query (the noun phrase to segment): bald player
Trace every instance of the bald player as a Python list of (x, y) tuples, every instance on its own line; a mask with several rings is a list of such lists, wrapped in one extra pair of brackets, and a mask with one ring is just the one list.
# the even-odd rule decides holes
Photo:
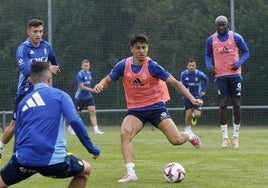
[(219, 116), (223, 138), (222, 143), (222, 148), (227, 148), (230, 142), (228, 135), (228, 126), (227, 107), (228, 99), (230, 98), (232, 103), (233, 109), (233, 125), (232, 148), (239, 148), (239, 132), (241, 120), (241, 100), (242, 82), (241, 69), (242, 65), (246, 62), (250, 55), (248, 47), (246, 43), (241, 35), (233, 31), (229, 30), (228, 25), (228, 20), (225, 16), (221, 15), (215, 19), (216, 32), (207, 38), (206, 42), (205, 57), (205, 61), (207, 70), (211, 72), (215, 76), (215, 80), (217, 88), (219, 105)]

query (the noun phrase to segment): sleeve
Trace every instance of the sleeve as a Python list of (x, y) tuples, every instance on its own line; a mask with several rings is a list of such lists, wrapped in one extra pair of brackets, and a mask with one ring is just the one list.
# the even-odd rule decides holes
[(126, 62), (124, 58), (123, 60), (119, 61), (113, 68), (109, 74), (109, 77), (114, 81), (118, 80), (118, 79), (124, 75), (125, 66), (125, 62)]
[(19, 67), (19, 69), (26, 78), (30, 76), (31, 70), (31, 65), (30, 58), (29, 58), (27, 50), (24, 45), (20, 45), (17, 50), (16, 53), (16, 57), (17, 63)]
[(60, 66), (59, 62), (58, 61), (55, 53), (52, 48), (49, 44), (50, 43), (46, 43), (50, 50), (48, 55), (48, 59), (51, 64), (56, 66)]
[(100, 148), (92, 143), (91, 139), (88, 134), (85, 125), (79, 116), (76, 111), (73, 103), (71, 98), (68, 94), (63, 92), (62, 108), (64, 115), (68, 121), (71, 126), (78, 137), (80, 141), (87, 150), (90, 153), (94, 155), (99, 155), (100, 153)]
[(211, 70), (213, 69), (212, 58), (213, 51), (212, 48), (212, 39), (213, 39), (212, 35), (207, 39), (206, 43), (205, 54), (205, 59), (206, 69), (210, 71)]
[(149, 71), (151, 75), (151, 76), (160, 78), (161, 80), (166, 81), (167, 79), (171, 74), (160, 65), (158, 63), (151, 60), (149, 62)]
[(200, 75), (203, 82), (201, 83), (202, 87), (201, 88), (201, 92), (206, 92), (206, 90), (208, 86), (209, 82), (209, 78), (208, 77), (204, 72), (200, 71)]
[(236, 66), (239, 67), (246, 62), (247, 58), (248, 59), (250, 55), (249, 49), (247, 45), (242, 36), (237, 33), (234, 33), (234, 39), (238, 48), (239, 48), (241, 52), (241, 56), (238, 62), (236, 62)]
[(185, 85), (184, 74), (185, 76), (185, 71), (182, 71), (180, 75), (180, 81), (181, 81), (183, 85)]

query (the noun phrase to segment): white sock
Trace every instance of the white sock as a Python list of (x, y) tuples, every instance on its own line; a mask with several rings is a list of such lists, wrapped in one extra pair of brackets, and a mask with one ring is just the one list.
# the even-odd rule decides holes
[(238, 124), (233, 124), (233, 137), (234, 137), (238, 138), (239, 136), (239, 134), (240, 124), (236, 125)]
[(0, 141), (0, 148), (4, 148), (5, 146), (6, 145), (1, 142), (3, 141)]
[(222, 135), (223, 133), (223, 139), (226, 138), (228, 138), (228, 127), (226, 123), (225, 125), (221, 125)]
[(187, 125), (185, 129), (187, 131), (191, 131), (191, 125)]
[(126, 163), (125, 168), (126, 166), (127, 173), (131, 175), (136, 175), (135, 171), (135, 167), (134, 163)]
[(98, 132), (99, 131), (98, 126), (99, 125), (95, 125), (94, 127), (93, 125), (94, 132)]

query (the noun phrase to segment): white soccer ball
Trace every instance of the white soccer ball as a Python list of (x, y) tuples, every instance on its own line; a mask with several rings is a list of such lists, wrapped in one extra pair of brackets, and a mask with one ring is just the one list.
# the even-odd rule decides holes
[(168, 182), (176, 183), (181, 182), (184, 178), (186, 174), (185, 171), (184, 167), (179, 163), (175, 162), (170, 162), (172, 163), (167, 164), (164, 169), (163, 175), (165, 180)]

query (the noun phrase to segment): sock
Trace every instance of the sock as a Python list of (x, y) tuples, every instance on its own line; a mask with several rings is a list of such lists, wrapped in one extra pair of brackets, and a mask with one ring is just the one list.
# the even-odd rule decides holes
[(135, 171), (135, 167), (134, 169), (135, 166), (134, 163), (126, 163), (125, 168), (126, 166), (127, 173), (131, 175), (136, 175)]
[(96, 126), (93, 126), (94, 132), (97, 132), (98, 130), (98, 125), (94, 125)]
[(238, 124), (233, 124), (233, 137), (234, 137), (238, 138), (239, 136), (239, 134), (240, 124), (236, 125)]
[(221, 125), (221, 129), (223, 134), (223, 139), (226, 138), (228, 138), (228, 127), (226, 123), (225, 125)]
[(186, 130), (187, 131), (191, 131), (191, 125), (186, 125), (185, 131)]
[(6, 145), (1, 142), (3, 141), (0, 141), (0, 148), (4, 148), (5, 146)]

